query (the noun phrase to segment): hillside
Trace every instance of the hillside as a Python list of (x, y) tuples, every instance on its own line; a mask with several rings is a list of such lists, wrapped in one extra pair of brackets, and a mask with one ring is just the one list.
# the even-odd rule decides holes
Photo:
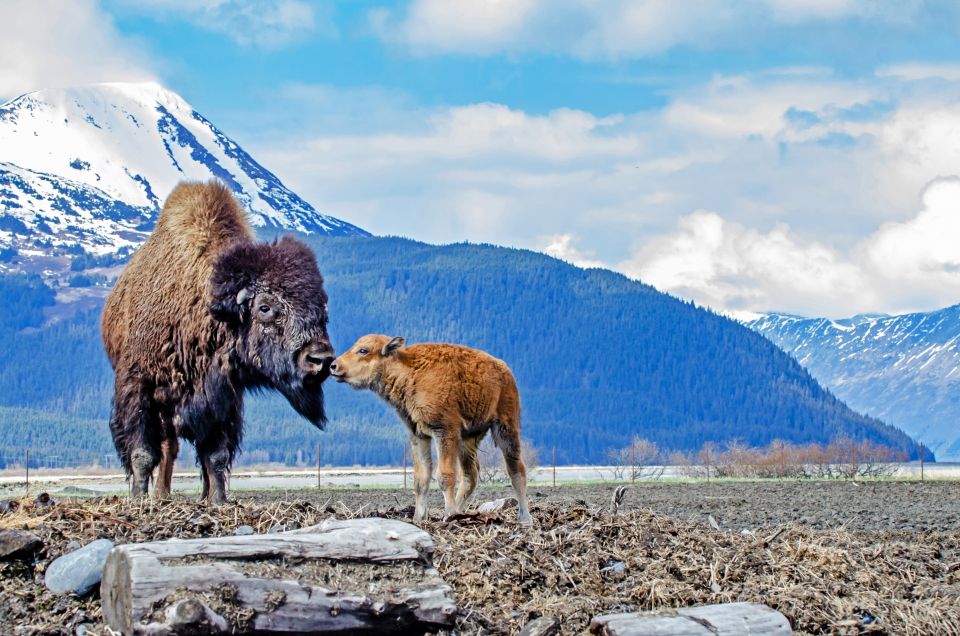
[(836, 321), (779, 314), (770, 314), (747, 324), (796, 358), (819, 381), (852, 407), (897, 426), (935, 451), (941, 461), (960, 461), (960, 315), (960, 304), (937, 311), (891, 316), (860, 316)]
[[(397, 238), (310, 238), (327, 281), (331, 319), (330, 332), (339, 351), (368, 331), (404, 335), (409, 342), (454, 341), (482, 348), (512, 364), (523, 398), (524, 434), (540, 449), (557, 448), (558, 462), (603, 462), (608, 448), (624, 445), (636, 433), (669, 449), (697, 449), (706, 441), (737, 439), (758, 446), (777, 438), (797, 442), (824, 442), (841, 433), (917, 453), (911, 440), (900, 431), (852, 411), (817, 384), (798, 363), (761, 336), (732, 321), (606, 270), (583, 270), (538, 253), (482, 245), (433, 246)], [(10, 409), (0, 410), (0, 447), (7, 462), (22, 455), (23, 426), (44, 427), (49, 419), (103, 420), (107, 415), (112, 379), (100, 348), (96, 313), (85, 313), (41, 327), (37, 307), (50, 306), (50, 293), (22, 278), (1, 288), (5, 305), (20, 297), (18, 314), (32, 317), (30, 324), (4, 325), (8, 353), (0, 363), (0, 406), (30, 409), (30, 418), (19, 422)], [(329, 383), (327, 393), (331, 422), (326, 432), (315, 431), (276, 398), (258, 399), (248, 411), (247, 460), (312, 461), (316, 442), (323, 442), (325, 463), (399, 463), (404, 433), (398, 421), (374, 396)], [(67, 455), (77, 444), (61, 449), (59, 435), (32, 452)], [(89, 444), (91, 456), (110, 451), (105, 424), (98, 433), (101, 444)]]

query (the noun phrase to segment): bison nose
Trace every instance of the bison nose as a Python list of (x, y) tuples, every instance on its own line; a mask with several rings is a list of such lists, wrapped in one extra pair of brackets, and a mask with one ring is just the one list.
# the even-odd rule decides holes
[(300, 365), (304, 372), (311, 374), (325, 374), (329, 371), (330, 366), (334, 359), (334, 355), (328, 350), (318, 350), (318, 348), (312, 348), (307, 350), (302, 354)]
[(331, 372), (335, 372), (337, 371), (339, 367), (336, 361), (335, 361), (330, 364), (330, 368), (329, 366)]

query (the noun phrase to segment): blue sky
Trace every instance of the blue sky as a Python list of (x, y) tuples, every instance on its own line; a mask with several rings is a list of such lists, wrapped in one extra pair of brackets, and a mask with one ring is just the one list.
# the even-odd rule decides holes
[(403, 234), (431, 242), (482, 241), (542, 250), (578, 264), (608, 267), (720, 310), (735, 312), (778, 310), (827, 316), (931, 309), (960, 301), (960, 2), (857, 0), (431, 0), (326, 2), (302, 0), (8, 0), (0, 9), (0, 98), (51, 85), (155, 79), (180, 94), (319, 209), (381, 234)]

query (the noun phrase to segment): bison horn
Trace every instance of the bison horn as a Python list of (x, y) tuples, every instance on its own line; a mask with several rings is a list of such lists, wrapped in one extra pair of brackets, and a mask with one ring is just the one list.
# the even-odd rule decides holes
[(248, 300), (250, 296), (250, 292), (249, 288), (243, 288), (237, 295), (237, 304), (242, 305)]

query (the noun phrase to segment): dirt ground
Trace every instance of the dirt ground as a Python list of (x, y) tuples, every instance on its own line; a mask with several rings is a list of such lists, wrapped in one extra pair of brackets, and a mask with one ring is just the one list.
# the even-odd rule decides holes
[[(535, 527), (526, 531), (517, 527), (515, 511), (445, 523), (439, 520), (441, 497), (433, 492), (433, 520), (422, 525), (436, 541), (435, 565), (454, 590), (461, 608), (456, 634), (514, 634), (530, 619), (546, 614), (562, 620), (562, 634), (581, 633), (595, 614), (745, 600), (765, 603), (784, 613), (798, 633), (960, 634), (960, 482), (765, 482), (649, 483), (630, 485), (620, 512), (614, 516), (609, 506), (614, 484), (534, 486), (530, 490)], [(55, 505), (42, 508), (25, 505), (13, 513), (0, 514), (0, 528), (28, 527), (46, 543), (35, 563), (0, 562), (0, 634), (105, 634), (97, 597), (79, 599), (54, 595), (42, 586), (44, 569), (74, 541), (82, 543), (105, 536), (117, 543), (231, 534), (238, 525), (249, 524), (262, 533), (277, 525), (300, 527), (331, 517), (384, 516), (403, 519), (412, 516), (412, 493), (400, 490), (321, 490), (245, 493), (234, 503), (209, 509), (189, 500), (133, 502), (122, 499), (71, 500), (54, 495)], [(505, 488), (482, 488), (475, 501), (510, 495)]]

